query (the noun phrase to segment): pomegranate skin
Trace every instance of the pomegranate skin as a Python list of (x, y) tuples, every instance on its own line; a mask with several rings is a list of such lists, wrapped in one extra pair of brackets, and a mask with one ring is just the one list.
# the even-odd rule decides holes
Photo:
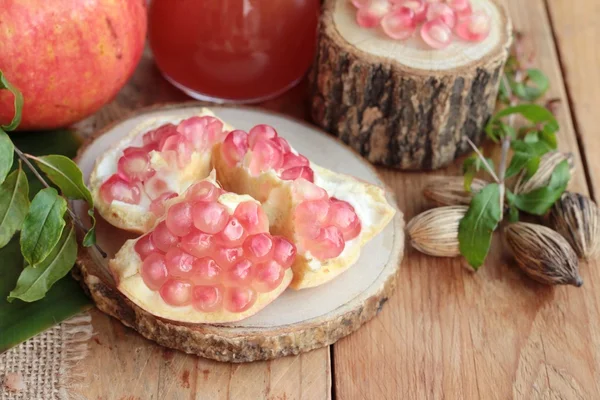
[[(19, 130), (50, 129), (67, 126), (92, 114), (113, 98), (130, 77), (142, 55), (147, 27), (146, 0), (90, 0), (86, 1), (60, 0), (1, 0), (0, 12), (0, 69), (11, 83), (21, 91), (24, 97), (23, 115)], [(10, 122), (14, 112), (12, 93), (2, 89), (0, 93), (0, 124)]]

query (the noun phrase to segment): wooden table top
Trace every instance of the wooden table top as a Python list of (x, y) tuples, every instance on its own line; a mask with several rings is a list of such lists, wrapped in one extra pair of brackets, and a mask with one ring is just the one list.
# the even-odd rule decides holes
[[(435, 259), (409, 249), (402, 264), (395, 293), (379, 315), (356, 332), (332, 346), (294, 357), (242, 365), (224, 364), (161, 348), (96, 310), (92, 312), (95, 332), (88, 357), (81, 362), (86, 373), (79, 390), (86, 399), (182, 399), (284, 400), (357, 399), (508, 399), (558, 398), (563, 399), (600, 399), (600, 264), (593, 262), (581, 265), (584, 287), (545, 287), (527, 278), (504, 257), (500, 240), (496, 240), (493, 253), (479, 273), (469, 273), (458, 259)], [(594, 122), (600, 106), (600, 52), (597, 45), (600, 34), (600, 4), (595, 0), (505, 0), (516, 29), (528, 35), (536, 52), (536, 65), (547, 73), (551, 82), (549, 97), (561, 98), (559, 147), (575, 154), (577, 170), (569, 190), (589, 194), (596, 199), (600, 194), (600, 163), (594, 149), (600, 150), (600, 138)], [(85, 135), (143, 106), (164, 102), (189, 100), (161, 78), (147, 52), (132, 79), (115, 100), (93, 117), (79, 124), (78, 128)], [(458, 169), (454, 166), (434, 173), (404, 173), (380, 168), (383, 178), (394, 190), (407, 219), (427, 208), (419, 193), (430, 175), (456, 173)], [(280, 98), (260, 105), (266, 108), (308, 120), (305, 86), (301, 84)]]

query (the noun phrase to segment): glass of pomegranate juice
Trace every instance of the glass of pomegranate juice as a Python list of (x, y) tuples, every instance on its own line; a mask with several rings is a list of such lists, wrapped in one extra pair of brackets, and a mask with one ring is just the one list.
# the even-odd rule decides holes
[(316, 30), (321, 0), (153, 0), (150, 5), (149, 16), (149, 40), (157, 65), (167, 79), (190, 96), (202, 100), (243, 103), (256, 102), (277, 96), (297, 83), (303, 76), (312, 62), (316, 44)]

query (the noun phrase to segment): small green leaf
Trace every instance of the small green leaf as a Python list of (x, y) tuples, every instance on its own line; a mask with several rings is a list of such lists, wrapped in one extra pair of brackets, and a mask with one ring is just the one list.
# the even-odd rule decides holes
[(541, 160), (541, 156), (535, 156), (531, 158), (530, 158), (526, 164), (525, 166), (526, 172), (525, 179), (529, 179), (537, 172)]
[(513, 202), (516, 207), (525, 212), (536, 215), (544, 215), (548, 210), (560, 197), (566, 189), (570, 179), (570, 172), (568, 160), (564, 160), (556, 166), (553, 172), (548, 186), (542, 187), (527, 193), (522, 193), (514, 196)]
[(549, 80), (539, 69), (527, 69), (524, 81), (520, 82), (511, 81), (511, 87), (515, 95), (521, 99), (526, 101), (533, 102), (542, 96), (549, 88)]
[(500, 186), (496, 183), (490, 183), (473, 197), (471, 204), (464, 218), (460, 221), (459, 228), (459, 246), (461, 254), (465, 257), (471, 266), (476, 270), (483, 264), (488, 253), (491, 242), (492, 235), (502, 217), (502, 212), (500, 202)]
[(2, 248), (9, 242), (16, 232), (20, 230), (26, 215), (29, 208), (29, 189), (27, 177), (19, 165), (19, 169), (11, 173), (0, 187), (0, 248)]
[(96, 237), (95, 228), (96, 220), (94, 214), (94, 210), (89, 208), (88, 213), (89, 217), (90, 216), (92, 222), (92, 226), (91, 227), (86, 234), (84, 238), (82, 243), (84, 247), (89, 247), (93, 246), (96, 242)]
[(13, 94), (14, 98), (14, 109), (15, 113), (13, 118), (11, 122), (7, 125), (3, 125), (0, 127), (6, 131), (11, 131), (17, 128), (20, 123), (23, 105), (23, 97), (20, 91), (9, 82), (0, 70), (0, 89), (7, 89)]
[(514, 223), (519, 221), (519, 211), (515, 206), (511, 206), (509, 209), (509, 213), (508, 218), (510, 222)]
[(14, 155), (14, 146), (12, 142), (7, 133), (0, 129), (0, 184), (3, 182), (11, 169), (13, 165)]
[(67, 208), (66, 200), (58, 194), (56, 190), (52, 188), (47, 188), (38, 192), (31, 202), (29, 211), (25, 218), (21, 232), (20, 242), (22, 254), (29, 265), (35, 267), (47, 257), (54, 248), (60, 238), (60, 234), (65, 226), (65, 221), (63, 217)]
[(517, 175), (525, 166), (531, 157), (529, 154), (521, 152), (514, 152), (509, 165), (505, 173), (505, 178), (510, 178)]
[(541, 124), (549, 133), (558, 132), (559, 126), (553, 114), (545, 107), (535, 104), (521, 104), (519, 105), (504, 108), (493, 116), (486, 127), (486, 132), (494, 126), (497, 126), (499, 120), (504, 117), (514, 114), (519, 114), (534, 124)]
[(64, 229), (55, 247), (45, 260), (36, 267), (28, 266), (23, 270), (18, 279), (15, 289), (11, 291), (8, 297), (8, 301), (19, 299), (26, 302), (32, 302), (43, 298), (51, 287), (60, 279), (64, 277), (71, 269), (75, 262), (77, 254), (77, 243), (75, 237), (75, 232), (72, 226)]
[(71, 199), (79, 199), (87, 201), (90, 207), (93, 207), (93, 200), (90, 192), (84, 183), (82, 173), (78, 166), (70, 159), (61, 155), (48, 155), (46, 156), (36, 157), (30, 156), (36, 162), (39, 167), (50, 179), (55, 185), (59, 187), (63, 195)]

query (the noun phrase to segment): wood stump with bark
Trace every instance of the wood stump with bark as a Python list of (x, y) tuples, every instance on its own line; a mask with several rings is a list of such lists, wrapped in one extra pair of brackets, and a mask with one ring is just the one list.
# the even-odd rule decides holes
[(494, 0), (472, 0), (473, 10), (482, 9), (490, 15), (492, 25), (490, 35), (480, 43), (465, 42), (456, 37), (447, 48), (440, 50), (429, 49), (416, 31), (413, 37), (404, 41), (398, 41), (388, 38), (379, 27), (371, 29), (362, 28), (356, 24), (356, 10), (349, 0), (325, 0), (319, 28), (319, 41), (315, 61), (310, 78), (311, 114), (315, 123), (337, 136), (373, 163), (404, 169), (439, 169), (470, 149), (466, 137), (479, 144), (483, 135), (482, 128), (493, 111), (504, 64), (508, 56), (512, 37), (511, 22), (505, 10)]

